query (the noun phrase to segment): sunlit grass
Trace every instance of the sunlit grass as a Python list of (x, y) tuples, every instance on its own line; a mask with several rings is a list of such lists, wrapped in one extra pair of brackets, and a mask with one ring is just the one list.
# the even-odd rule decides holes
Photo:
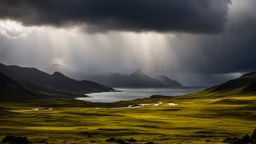
[[(179, 97), (165, 98), (143, 99), (125, 102), (113, 103), (93, 103), (76, 101), (67, 99), (57, 100), (46, 100), (23, 103), (24, 104), (10, 103), (0, 104), (1, 109), (0, 118), (0, 138), (9, 135), (26, 135), (32, 142), (36, 143), (41, 140), (45, 140), (50, 143), (89, 143), (93, 141), (104, 144), (107, 138), (114, 137), (125, 139), (133, 137), (141, 144), (150, 141), (161, 144), (180, 143), (206, 143), (206, 139), (211, 141), (207, 143), (220, 143), (225, 138), (231, 136), (242, 136), (247, 133), (250, 134), (252, 130), (256, 128), (255, 122), (256, 116), (256, 96), (250, 95), (242, 95), (215, 96), (217, 97), (198, 95), (196, 99), (196, 94)], [(156, 103), (160, 101), (164, 103), (159, 106), (148, 106), (130, 109), (126, 108), (122, 109), (111, 109), (110, 107), (122, 106), (127, 106), (131, 104)], [(40, 106), (45, 106), (52, 107), (53, 111), (32, 111), (24, 112), (20, 110), (32, 109)], [(169, 106), (168, 103), (174, 103), (179, 104), (176, 106)]]

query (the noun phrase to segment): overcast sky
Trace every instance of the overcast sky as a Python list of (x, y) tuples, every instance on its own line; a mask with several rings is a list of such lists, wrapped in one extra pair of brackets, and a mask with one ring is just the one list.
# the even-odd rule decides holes
[(65, 73), (77, 72), (82, 73), (104, 73), (109, 72), (130, 73), (139, 68), (145, 72), (152, 75), (163, 74), (179, 81), (183, 84), (191, 86), (196, 85), (213, 85), (237, 77), (246, 72), (256, 70), (256, 15), (255, 10), (256, 4), (256, 0), (138, 0), (27, 0), (0, 0), (0, 62), (9, 65), (16, 65), (34, 67), (50, 73), (57, 69)]

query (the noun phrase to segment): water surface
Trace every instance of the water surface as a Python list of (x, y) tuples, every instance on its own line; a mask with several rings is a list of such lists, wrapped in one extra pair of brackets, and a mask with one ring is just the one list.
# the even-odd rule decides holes
[(98, 93), (86, 94), (90, 96), (90, 98), (86, 98), (80, 97), (76, 99), (82, 100), (94, 102), (113, 102), (120, 101), (131, 100), (139, 98), (147, 98), (153, 95), (158, 95), (173, 96), (177, 96), (186, 94), (191, 93), (202, 90), (204, 88), (114, 88), (123, 92), (110, 92)]

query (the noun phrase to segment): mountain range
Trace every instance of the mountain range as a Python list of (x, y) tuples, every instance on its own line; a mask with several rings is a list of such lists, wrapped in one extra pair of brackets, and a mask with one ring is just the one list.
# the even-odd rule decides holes
[[(15, 66), (7, 66), (0, 63), (0, 101), (7, 100), (16, 100), (42, 98), (59, 96), (60, 97), (74, 97), (84, 95), (85, 93), (102, 92), (115, 91), (112, 88), (90, 81), (85, 80), (79, 81), (70, 78), (66, 76), (59, 72), (55, 72), (51, 75), (34, 68), (27, 68)], [(112, 80), (112, 84), (116, 86), (137, 87), (155, 87), (178, 86), (182, 86), (176, 81), (172, 80), (165, 76), (160, 76), (155, 79), (145, 74), (140, 70), (138, 70), (133, 73), (129, 75), (122, 75), (117, 73), (106, 76), (98, 77), (101, 82)], [(244, 75), (236, 79), (231, 80), (224, 83), (204, 90), (193, 94), (192, 95), (197, 97), (201, 95), (208, 96), (229, 95), (252, 94), (256, 94), (256, 72), (252, 72)]]
[(159, 76), (155, 78), (153, 78), (145, 74), (139, 69), (129, 75), (116, 73), (106, 74), (93, 74), (84, 76), (83, 78), (86, 79), (93, 81), (112, 87), (134, 88), (150, 88), (169, 87), (181, 87), (182, 85), (178, 82), (174, 80), (172, 80), (166, 76)]
[(115, 90), (111, 88), (97, 83), (85, 80), (79, 81), (70, 78), (66, 76), (59, 72), (55, 72), (51, 75), (34, 68), (28, 68), (16, 66), (8, 66), (1, 64), (0, 63), (1, 85), (1, 96), (3, 92), (7, 90), (3, 87), (7, 87), (11, 88), (10, 85), (12, 85), (12, 88), (19, 89), (19, 91), (28, 92), (29, 90), (30, 96), (33, 92), (33, 94), (40, 95), (64, 95), (69, 96), (84, 95), (85, 93), (102, 92), (114, 91)]

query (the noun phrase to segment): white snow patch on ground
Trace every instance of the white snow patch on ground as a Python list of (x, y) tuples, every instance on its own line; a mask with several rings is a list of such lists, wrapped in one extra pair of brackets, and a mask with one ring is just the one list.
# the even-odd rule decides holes
[[(128, 107), (124, 107), (110, 108), (111, 109), (117, 109), (130, 108), (140, 108), (146, 106), (159, 106), (163, 104), (161, 101), (160, 102), (153, 104), (143, 104), (133, 105), (129, 105)], [(99, 109), (98, 107), (97, 109)]]
[(54, 109), (52, 108), (33, 108), (35, 109), (26, 110), (22, 110), (19, 112), (29, 112), (36, 111), (40, 111), (44, 110), (45, 111), (50, 111)]
[(177, 106), (179, 104), (172, 103), (168, 103), (169, 106)]
[[(121, 107), (109, 108), (112, 109), (119, 109), (134, 108), (140, 108), (146, 106), (155, 106), (155, 107), (159, 106), (163, 104), (160, 100), (158, 103), (152, 104), (142, 104), (134, 105), (130, 105), (127, 107)], [(172, 103), (168, 103), (169, 106), (178, 106), (178, 104)], [(97, 109), (105, 109), (103, 108), (94, 108)]]

